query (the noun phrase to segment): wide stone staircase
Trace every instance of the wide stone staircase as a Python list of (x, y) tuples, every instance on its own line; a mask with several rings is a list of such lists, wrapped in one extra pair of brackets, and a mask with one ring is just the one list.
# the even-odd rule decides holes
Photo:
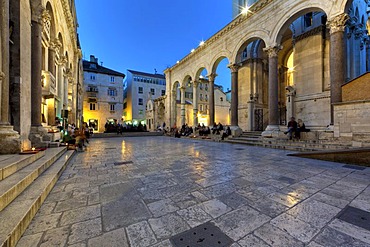
[(237, 137), (230, 137), (227, 139), (225, 139), (225, 142), (255, 146), (259, 146), (263, 147), (289, 150), (302, 152), (307, 151), (312, 151), (335, 150), (340, 150), (352, 148), (351, 142), (345, 141), (335, 140), (331, 138), (322, 139), (318, 138), (312, 138), (312, 136), (317, 136), (321, 133), (310, 132), (309, 134), (311, 138), (305, 138), (306, 133), (302, 133), (304, 137), (300, 140), (295, 140), (297, 139), (289, 140), (284, 134), (280, 137), (274, 138), (265, 138), (261, 136), (262, 132), (254, 131), (248, 132), (243, 132), (241, 136)]
[(18, 241), (30, 223), (47, 196), (54, 186), (73, 155), (75, 151), (66, 149), (66, 147), (49, 148), (36, 154), (28, 155), (0, 155), (0, 247), (4, 247), (15, 246)]

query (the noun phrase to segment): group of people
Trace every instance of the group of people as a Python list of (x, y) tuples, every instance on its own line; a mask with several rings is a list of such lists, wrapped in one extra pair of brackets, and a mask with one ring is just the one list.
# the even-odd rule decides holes
[(199, 136), (205, 137), (206, 136), (210, 135), (211, 133), (215, 135), (222, 135), (221, 139), (223, 140), (230, 135), (231, 135), (231, 131), (230, 127), (224, 128), (222, 124), (221, 123), (217, 124), (215, 122), (212, 128), (212, 130), (209, 126), (205, 126), (202, 122), (202, 124), (198, 123), (198, 124), (194, 129), (190, 126), (187, 124), (182, 125), (181, 129), (179, 130), (176, 126), (176, 125), (173, 126), (170, 131), (172, 132), (175, 137), (179, 138), (182, 136), (189, 136), (196, 132), (198, 132)]
[(283, 132), (288, 135), (289, 140), (293, 140), (293, 135), (296, 139), (300, 139), (301, 135), (301, 132), (309, 132), (310, 130), (305, 127), (305, 125), (301, 119), (298, 119), (298, 123), (297, 120), (296, 122), (294, 117), (291, 117), (291, 118), (287, 125), (288, 128), (286, 132)]
[(67, 144), (70, 149), (70, 147), (77, 150), (78, 151), (84, 151), (84, 147), (86, 147), (86, 143), (89, 143), (88, 139), (90, 138), (90, 133), (88, 123), (84, 122), (81, 128), (82, 129), (80, 129), (73, 124), (68, 125), (68, 127), (66, 131), (64, 131), (63, 135), (62, 142)]
[(138, 125), (132, 125), (134, 124), (124, 122), (122, 118), (118, 123), (116, 119), (115, 118), (114, 122), (110, 121), (107, 120), (107, 121), (104, 126), (105, 128), (105, 133), (114, 133), (121, 134), (124, 132), (135, 132), (140, 131), (138, 132), (147, 131), (147, 127), (144, 123), (144, 126), (140, 121)]

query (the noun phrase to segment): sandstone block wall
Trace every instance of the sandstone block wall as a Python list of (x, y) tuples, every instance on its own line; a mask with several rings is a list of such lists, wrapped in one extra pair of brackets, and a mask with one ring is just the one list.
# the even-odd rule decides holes
[(343, 102), (353, 101), (358, 100), (370, 100), (370, 93), (369, 95), (370, 87), (370, 73), (368, 72), (342, 86), (342, 98)]

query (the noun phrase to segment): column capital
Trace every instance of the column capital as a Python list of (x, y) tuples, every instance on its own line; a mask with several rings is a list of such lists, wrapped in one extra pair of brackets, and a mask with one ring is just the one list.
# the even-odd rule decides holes
[(267, 53), (269, 58), (277, 57), (280, 50), (281, 50), (284, 48), (280, 45), (274, 45), (276, 46), (271, 46), (264, 48), (263, 47), (263, 51)]
[(54, 39), (55, 40), (51, 40), (49, 43), (49, 49), (54, 51), (57, 52), (58, 52), (61, 47), (61, 43), (60, 42), (58, 39)]
[(36, 7), (33, 7), (32, 10), (32, 14), (31, 18), (32, 22), (34, 22), (40, 24), (40, 25), (43, 24), (44, 18), (46, 21), (48, 17), (50, 22), (51, 18), (51, 16), (49, 15), (47, 10), (41, 5), (41, 4)]
[(198, 87), (199, 83), (199, 81), (198, 80), (194, 80), (193, 83), (193, 87), (196, 88)]
[(178, 88), (181, 90), (179, 91), (185, 91), (186, 89), (186, 87), (182, 86)]
[(58, 61), (58, 65), (62, 66), (60, 65), (66, 65), (67, 61), (67, 60), (66, 56), (60, 56)]
[(229, 64), (227, 67), (232, 71), (230, 72), (234, 73), (238, 72), (239, 68), (241, 67), (240, 64)]
[(216, 77), (217, 77), (217, 74), (216, 73), (212, 73), (208, 75), (208, 79), (210, 83), (211, 81), (213, 83), (214, 82)]
[(338, 32), (344, 32), (346, 25), (347, 22), (350, 18), (348, 14), (344, 13), (341, 14), (336, 16), (327, 21), (327, 26), (330, 30), (330, 34), (332, 34)]

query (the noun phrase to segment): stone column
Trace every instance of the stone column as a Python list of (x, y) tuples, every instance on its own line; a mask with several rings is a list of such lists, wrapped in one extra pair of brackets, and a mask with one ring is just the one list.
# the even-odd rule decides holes
[(208, 90), (209, 88), (209, 103), (208, 101), (209, 107), (209, 126), (213, 126), (213, 125), (215, 121), (215, 111), (214, 94), (214, 82), (217, 75), (218, 74), (212, 73), (209, 76), (208, 74), (209, 85)]
[(370, 70), (370, 44), (369, 35), (367, 38), (366, 44), (365, 42), (366, 46), (366, 71), (369, 72)]
[(56, 58), (56, 51), (57, 43), (55, 42), (51, 42), (49, 48), (49, 50), (48, 55), (49, 53), (48, 62), (48, 70), (55, 78), (56, 76), (56, 68), (55, 64)]
[(185, 89), (186, 89), (185, 87), (181, 87), (180, 89), (181, 95), (181, 126), (178, 126), (180, 129), (182, 125), (186, 124), (185, 123)]
[(31, 86), (32, 84), (31, 93), (31, 102), (32, 106), (31, 115), (31, 124), (33, 127), (37, 127), (41, 126), (41, 115), (42, 93), (41, 75), (42, 65), (42, 45), (41, 41), (42, 35), (42, 27), (41, 20), (38, 18), (32, 17), (31, 40), (32, 51), (31, 58), (31, 65), (32, 71)]
[(231, 126), (238, 126), (238, 70), (240, 66), (236, 64), (234, 64), (227, 66), (230, 68), (231, 72)]
[(170, 128), (171, 128), (176, 124), (177, 127), (177, 89), (173, 89), (171, 92), (171, 105)]
[(1, 82), (1, 89), (0, 94), (1, 92), (0, 100), (1, 98), (0, 117), (0, 125), (9, 125), (9, 62), (10, 56), (9, 35), (9, 10), (10, 12), (9, 4), (9, 0), (2, 0), (0, 3), (1, 11), (1, 15), (0, 19), (1, 31), (0, 29), (1, 35), (1, 50), (0, 54), (1, 58), (1, 71), (0, 76)]
[(194, 128), (197, 127), (198, 123), (198, 88), (199, 82), (195, 80), (193, 82), (193, 124)]
[(328, 26), (330, 29), (330, 80), (331, 102), (331, 107), (330, 124), (333, 125), (334, 123), (334, 109), (333, 104), (337, 103), (342, 101), (342, 91), (341, 87), (345, 80), (345, 43), (344, 36), (345, 26), (349, 16), (345, 13), (337, 16), (328, 21)]
[(269, 61), (269, 100), (268, 104), (269, 108), (269, 123), (266, 129), (262, 134), (264, 136), (271, 136), (274, 134), (278, 134), (279, 130), (280, 130), (279, 125), (278, 99), (278, 52), (283, 48), (280, 46), (269, 47), (265, 48), (264, 47), (264, 51), (268, 53)]
[(10, 71), (9, 69), (10, 53), (9, 38), (10, 34), (9, 29), (9, 10), (10, 12), (9, 0), (2, 0), (0, 3), (0, 8), (1, 12), (0, 19), (0, 62), (0, 144), (1, 148), (0, 150), (0, 154), (5, 154), (18, 153), (21, 149), (21, 143), (19, 134), (13, 128), (10, 124), (9, 117), (9, 86), (10, 80), (9, 75)]

